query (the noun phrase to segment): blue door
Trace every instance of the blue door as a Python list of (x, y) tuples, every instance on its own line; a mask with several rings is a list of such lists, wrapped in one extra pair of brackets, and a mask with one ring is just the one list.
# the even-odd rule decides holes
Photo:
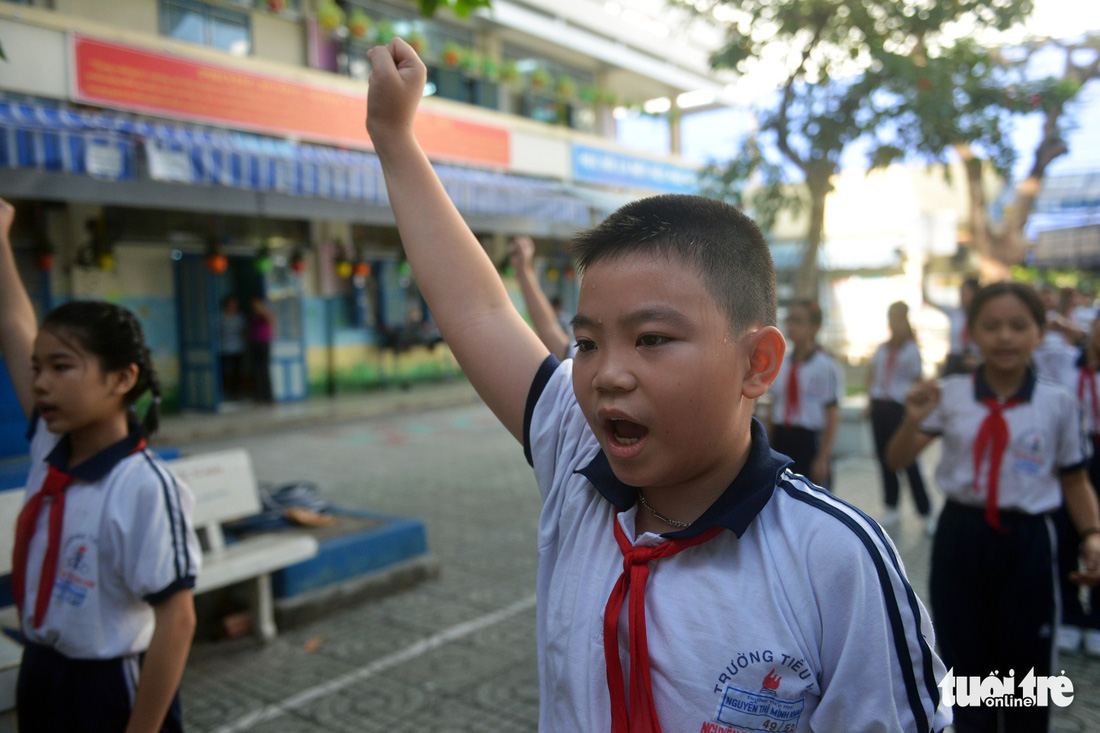
[(180, 365), (180, 401), (182, 409), (216, 410), (222, 399), (220, 366), (218, 358), (218, 276), (208, 270), (203, 256), (196, 254), (184, 254), (175, 263), (175, 280), (178, 308), (180, 343), (179, 353)]
[(300, 279), (285, 266), (277, 266), (265, 275), (264, 282), (265, 296), (275, 318), (270, 367), (273, 397), (278, 402), (301, 400), (308, 396), (308, 377), (306, 367), (304, 316), (304, 306)]

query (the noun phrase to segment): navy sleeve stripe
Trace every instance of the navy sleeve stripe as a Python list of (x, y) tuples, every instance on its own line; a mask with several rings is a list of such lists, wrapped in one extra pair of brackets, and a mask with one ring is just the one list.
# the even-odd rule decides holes
[[(796, 488), (788, 481), (782, 481), (778, 484), (791, 497), (832, 515), (848, 527), (865, 546), (876, 568), (893, 633), (896, 652), (900, 661), (906, 659), (913, 661), (908, 651), (905, 628), (897, 598), (892, 589), (881, 551), (877, 548), (868, 533), (854, 519), (840, 508)], [(913, 615), (922, 659), (921, 665), (925, 676), (926, 689), (931, 700), (933, 716), (939, 705), (940, 692), (935, 679), (931, 652), (921, 632), (920, 616), (914, 592), (900, 570), (896, 556), (890, 551), (891, 562), (902, 580), (910, 610)], [(918, 730), (930, 730), (930, 723), (924, 707), (912, 664), (900, 664), (910, 704)], [(869, 522), (882, 541), (881, 530), (876, 523), (854, 507), (844, 504)], [(883, 540), (883, 546), (889, 550), (890, 545)]]
[(165, 476), (166, 470), (152, 457), (147, 450), (142, 453), (160, 481), (167, 509), (169, 513), (169, 523), (171, 530), (174, 559), (177, 578), (184, 578), (190, 574), (190, 558), (186, 546), (186, 541), (182, 524), (182, 512), (178, 504), (178, 489), (175, 485), (174, 475)]
[(179, 591), (187, 589), (194, 589), (196, 577), (192, 576), (180, 577), (163, 589), (154, 593), (146, 595), (143, 599), (149, 604), (154, 606), (166, 600)]
[(523, 435), (524, 455), (529, 465), (533, 466), (533, 460), (530, 437), (530, 431), (534, 410), (550, 378), (556, 370), (560, 363), (554, 355), (549, 355), (541, 364), (533, 380), (528, 396), (525, 408), (523, 426)]

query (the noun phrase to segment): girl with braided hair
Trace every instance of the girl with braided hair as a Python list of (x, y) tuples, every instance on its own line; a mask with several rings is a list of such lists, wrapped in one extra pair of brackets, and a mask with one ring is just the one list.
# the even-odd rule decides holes
[[(28, 297), (16, 271), (8, 235), (15, 209), (0, 199), (0, 349), (19, 400), (30, 421), (32, 467), (27, 478), (27, 499), (15, 527), (12, 585), (25, 643), (17, 686), (16, 706), (20, 731), (124, 731), (182, 731), (178, 689), (196, 624), (192, 592), (202, 555), (191, 518), (194, 497), (146, 447), (146, 437), (156, 429), (161, 391), (140, 323), (128, 309), (104, 302), (72, 301), (49, 312), (39, 329)], [(141, 422), (132, 406), (148, 391), (153, 398)]]

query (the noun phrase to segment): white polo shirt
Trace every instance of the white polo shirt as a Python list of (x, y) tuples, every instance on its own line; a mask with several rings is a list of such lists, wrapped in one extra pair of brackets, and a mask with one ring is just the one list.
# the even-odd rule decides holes
[(879, 346), (872, 358), (871, 366), (872, 372), (872, 381), (869, 395), (873, 399), (889, 400), (904, 404), (907, 393), (914, 383), (922, 378), (922, 364), (920, 352), (915, 340), (910, 339), (899, 347), (891, 364), (889, 342)]
[(1095, 372), (1082, 378), (1082, 373), (1087, 364), (1087, 354), (1082, 350), (1073, 367), (1065, 372), (1064, 378), (1059, 382), (1077, 396), (1082, 412), (1086, 432), (1090, 434), (1100, 433), (1100, 376)]
[[(29, 544), (22, 624), (23, 633), (30, 641), (49, 646), (69, 658), (108, 659), (146, 651), (155, 626), (152, 606), (182, 589), (193, 587), (201, 563), (201, 550), (191, 520), (194, 502), (191, 492), (147, 449), (134, 452), (142, 437), (135, 421), (128, 437), (67, 472), (76, 479), (66, 490), (61, 545), (52, 597), (41, 627), (34, 629), (33, 616), (48, 535), (49, 499), (42, 504), (35, 532)], [(71, 449), (67, 437), (51, 433), (40, 419), (32, 427), (31, 452), (32, 463), (27, 482), (27, 500), (41, 488), (50, 463), (65, 471)]]
[[(726, 528), (713, 539), (651, 564), (646, 593), (647, 631), (654, 701), (663, 732), (670, 733), (725, 733), (750, 730), (821, 731), (939, 731), (950, 721), (950, 710), (941, 705), (938, 684), (946, 669), (931, 650), (935, 641), (927, 613), (908, 583), (895, 547), (877, 524), (857, 510), (785, 469), (790, 460), (771, 451), (760, 422), (752, 421), (752, 451), (738, 478), (692, 527), (666, 535), (642, 534), (634, 544), (657, 545), (667, 538), (690, 537), (716, 526)], [(540, 518), (537, 629), (540, 672), (540, 731), (609, 731), (611, 711), (603, 647), (603, 611), (623, 567), (623, 557), (614, 536), (613, 522), (620, 521), (627, 537), (634, 537), (635, 490), (617, 480), (580, 410), (572, 389), (572, 360), (560, 364), (551, 356), (541, 367), (531, 387), (525, 418), (525, 451), (534, 468), (544, 505)], [(627, 606), (624, 602), (618, 642), (624, 669), (629, 668)]]
[(793, 350), (785, 357), (779, 373), (768, 392), (773, 395), (772, 420), (775, 425), (785, 424), (815, 431), (824, 429), (826, 422), (826, 409), (838, 403), (841, 387), (841, 373), (836, 360), (822, 349), (816, 348), (808, 358), (798, 363), (795, 376), (799, 391), (797, 405), (787, 420), (789, 400), (788, 384), (792, 367), (795, 360)]
[[(1003, 414), (1009, 429), (1009, 442), (1001, 462), (998, 485), (998, 504), (1000, 508), (1036, 514), (1052, 511), (1062, 505), (1061, 474), (1085, 467), (1087, 452), (1079, 404), (1075, 396), (1062, 386), (1038, 379), (1031, 370), (1016, 397), (1025, 401), (1005, 410)], [(985, 506), (989, 465), (989, 451), (983, 459), (978, 490), (974, 486), (974, 444), (979, 427), (990, 410), (979, 400), (995, 396), (979, 370), (974, 375), (953, 375), (942, 379), (940, 403), (920, 425), (922, 432), (943, 436), (941, 459), (936, 471), (936, 481), (946, 497), (965, 505), (981, 508)]]

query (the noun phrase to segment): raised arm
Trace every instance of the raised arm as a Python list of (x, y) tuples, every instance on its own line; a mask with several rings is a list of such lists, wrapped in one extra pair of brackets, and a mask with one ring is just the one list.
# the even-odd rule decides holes
[(367, 128), (381, 162), (391, 203), (407, 257), (419, 287), (442, 334), (479, 395), (512, 434), (522, 441), (524, 408), (534, 375), (548, 352), (515, 309), (491, 261), (447, 195), (414, 135), (413, 122), (426, 77), (426, 68), (408, 43), (398, 38), (369, 52), (372, 71), (369, 79)]
[(14, 206), (0, 198), (0, 353), (5, 363), (18, 399), (25, 414), (30, 417), (33, 407), (31, 360), (34, 342), (37, 332), (37, 318), (15, 265), (9, 234), (15, 213)]
[(528, 237), (514, 237), (509, 246), (509, 254), (519, 282), (526, 306), (536, 333), (548, 350), (559, 358), (564, 359), (569, 346), (569, 336), (562, 328), (554, 314), (553, 308), (538, 283), (533, 264), (534, 242)]

